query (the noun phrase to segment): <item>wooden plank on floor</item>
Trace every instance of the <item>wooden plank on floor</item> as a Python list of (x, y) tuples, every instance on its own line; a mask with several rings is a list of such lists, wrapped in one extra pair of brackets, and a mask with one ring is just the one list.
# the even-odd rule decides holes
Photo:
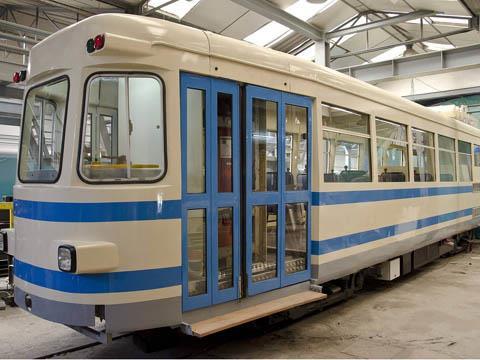
[(190, 327), (193, 335), (199, 337), (203, 337), (240, 325), (265, 317), (296, 307), (324, 299), (328, 296), (325, 294), (313, 291), (306, 291), (291, 295), (264, 303), (242, 309), (191, 324)]

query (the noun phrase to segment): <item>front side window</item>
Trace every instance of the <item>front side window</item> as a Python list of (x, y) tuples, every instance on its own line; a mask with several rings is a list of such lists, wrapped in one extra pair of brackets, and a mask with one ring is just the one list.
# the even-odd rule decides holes
[(29, 89), (25, 102), (22, 136), (19, 167), (19, 179), (23, 182), (35, 182), (52, 183), (57, 181), (60, 174), (63, 146), (66, 112), (68, 97), (69, 83), (68, 78), (64, 77), (42, 85)]
[(434, 138), (434, 134), (430, 132), (417, 129), (412, 129), (413, 151), (414, 180), (416, 182), (430, 182), (435, 181), (435, 157)]
[(158, 180), (165, 173), (163, 84), (156, 77), (145, 75), (104, 75), (95, 77), (88, 83), (82, 144), (81, 173), (87, 180), (95, 182), (149, 182)]
[(409, 180), (408, 161), (407, 126), (398, 124), (384, 120), (376, 119), (377, 146), (377, 160), (378, 182), (405, 182)]
[(368, 121), (370, 116), (328, 105), (322, 105), (322, 115), (324, 128), (323, 135), (323, 144), (324, 182), (371, 182), (370, 159), (370, 141)]
[(451, 182), (456, 181), (456, 168), (455, 145), (455, 139), (440, 135), (438, 137), (439, 152), (440, 180), (442, 182)]
[(459, 170), (459, 181), (466, 182), (472, 181), (472, 160), (471, 147), (471, 143), (466, 142), (458, 140), (458, 148)]

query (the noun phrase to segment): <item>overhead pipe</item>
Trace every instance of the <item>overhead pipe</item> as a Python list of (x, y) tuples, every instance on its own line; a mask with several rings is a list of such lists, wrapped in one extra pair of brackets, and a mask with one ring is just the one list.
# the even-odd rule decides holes
[(21, 55), (29, 55), (29, 50), (20, 48), (18, 47), (2, 44), (0, 44), (0, 50)]
[(52, 34), (51, 32), (19, 24), (8, 21), (2, 20), (0, 20), (0, 29), (8, 30), (12, 31), (18, 31), (31, 34), (38, 35), (44, 37), (46, 37)]
[(5, 39), (15, 41), (22, 43), (33, 45), (37, 44), (39, 41), (29, 38), (11, 34), (2, 32), (0, 32), (0, 39)]

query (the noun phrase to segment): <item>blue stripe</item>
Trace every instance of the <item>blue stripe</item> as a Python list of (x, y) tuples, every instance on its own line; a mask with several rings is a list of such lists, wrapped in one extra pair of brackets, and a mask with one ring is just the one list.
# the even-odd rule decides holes
[(155, 269), (131, 271), (94, 274), (73, 274), (41, 268), (15, 259), (14, 262), (14, 268), (15, 276), (32, 284), (43, 287), (64, 292), (75, 293), (108, 293), (149, 290), (181, 285), (181, 267), (175, 267)]
[(398, 235), (415, 230), (420, 229), (437, 224), (467, 216), (472, 215), (472, 208), (463, 210), (426, 218), (400, 224), (388, 226), (366, 231), (342, 236), (320, 241), (312, 241), (312, 255), (322, 255), (328, 253), (382, 239)]
[(473, 186), (470, 185), (466, 186), (440, 187), (422, 188), (400, 189), (364, 190), (365, 191), (348, 191), (326, 192), (312, 192), (312, 202), (313, 206), (331, 205), (355, 203), (381, 201), (403, 199), (447, 195), (466, 193), (471, 193), (473, 190)]
[(16, 217), (36, 220), (58, 222), (107, 222), (130, 221), (155, 220), (162, 219), (179, 219), (181, 216), (181, 200), (165, 200), (160, 202), (154, 201), (128, 202), (110, 202), (88, 203), (45, 202), (15, 199), (14, 202), (14, 213)]

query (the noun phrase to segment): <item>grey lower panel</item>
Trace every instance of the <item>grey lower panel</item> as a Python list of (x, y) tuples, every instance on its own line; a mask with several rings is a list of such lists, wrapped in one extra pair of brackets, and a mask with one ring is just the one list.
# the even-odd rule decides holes
[(46, 299), (29, 294), (31, 301), (31, 307), (29, 310), (26, 305), (25, 300), (27, 294), (19, 288), (15, 286), (14, 295), (16, 304), (23, 309), (32, 313), (35, 315), (47, 320), (68, 325), (83, 326), (95, 326), (95, 306), (60, 302)]
[(321, 283), (340, 278), (347, 275), (354, 273), (360, 270), (379, 263), (442, 240), (462, 232), (470, 230), (480, 225), (480, 218), (476, 218), (440, 229), (392, 243), (388, 243), (375, 249), (366, 249), (353, 255), (346, 256), (342, 256), (337, 259), (320, 264), (321, 265), (312, 264), (312, 278)]
[(106, 328), (107, 332), (113, 333), (131, 331), (154, 328), (179, 325), (181, 322), (181, 308), (182, 304), (181, 297), (162, 299), (158, 300), (134, 303), (111, 305), (106, 305), (105, 310)]

